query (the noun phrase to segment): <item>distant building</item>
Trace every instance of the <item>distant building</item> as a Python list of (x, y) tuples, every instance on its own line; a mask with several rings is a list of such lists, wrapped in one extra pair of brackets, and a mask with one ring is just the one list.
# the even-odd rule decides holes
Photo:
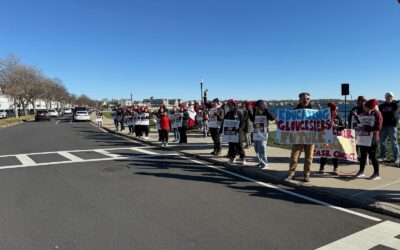
[(9, 109), (13, 109), (13, 99), (9, 97), (4, 95), (0, 92), (0, 109), (6, 110)]
[(152, 98), (148, 99), (144, 99), (143, 101), (143, 104), (150, 106), (159, 106), (163, 105), (168, 106), (168, 99), (159, 99)]

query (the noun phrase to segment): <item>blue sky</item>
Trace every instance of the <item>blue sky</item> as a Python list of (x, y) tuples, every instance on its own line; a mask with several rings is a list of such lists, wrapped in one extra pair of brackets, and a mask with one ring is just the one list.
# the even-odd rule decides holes
[(26, 64), (37, 65), (47, 76), (61, 78), (69, 91), (78, 94), (86, 94), (93, 98), (129, 98), (131, 90), (135, 99), (154, 97), (193, 99), (200, 96), (200, 76), (204, 78), (210, 97), (245, 99), (296, 99), (299, 92), (309, 91), (312, 98), (340, 98), (340, 83), (349, 82), (352, 96), (362, 95), (383, 99), (384, 92), (393, 91), (400, 99), (400, 4), (395, 0), (199, 0), (132, 0), (128, 1), (28, 0), (0, 0), (0, 9), (0, 58), (14, 52)]

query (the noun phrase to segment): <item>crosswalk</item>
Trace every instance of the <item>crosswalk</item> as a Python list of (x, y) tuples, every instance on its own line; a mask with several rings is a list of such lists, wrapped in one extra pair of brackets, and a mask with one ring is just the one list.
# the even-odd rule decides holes
[[(0, 157), (0, 170), (5, 169), (29, 167), (75, 163), (119, 160), (144, 157), (149, 157), (161, 155), (160, 153), (154, 152), (147, 149), (153, 148), (149, 146), (145, 147), (131, 147), (109, 148), (88, 149), (82, 150), (53, 151), (22, 154), (2, 155)], [(46, 158), (47, 155), (49, 159), (55, 159), (57, 160), (42, 161), (34, 160), (39, 157)], [(126, 153), (124, 154), (116, 153), (121, 150), (133, 152), (132, 154)], [(81, 157), (85, 153), (95, 155), (95, 157)], [(176, 155), (178, 154), (161, 154), (166, 156)]]

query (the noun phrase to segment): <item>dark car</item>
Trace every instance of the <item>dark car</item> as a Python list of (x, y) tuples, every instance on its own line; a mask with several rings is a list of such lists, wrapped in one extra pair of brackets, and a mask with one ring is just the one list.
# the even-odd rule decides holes
[(45, 120), (49, 121), (51, 120), (48, 110), (37, 110), (35, 117), (35, 121)]

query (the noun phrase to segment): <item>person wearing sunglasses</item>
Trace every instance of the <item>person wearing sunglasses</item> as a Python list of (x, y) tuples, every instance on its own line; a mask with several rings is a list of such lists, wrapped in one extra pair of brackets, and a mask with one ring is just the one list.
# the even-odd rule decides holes
[[(303, 173), (305, 182), (310, 182), (311, 167), (313, 159), (314, 150), (315, 144), (293, 144), (292, 146), (290, 163), (288, 175), (285, 179), (286, 181), (295, 179), (294, 177), (298, 162), (302, 152), (306, 153), (305, 154), (304, 169)], [(299, 103), (295, 109), (312, 109), (312, 106), (310, 102), (310, 93), (304, 92), (299, 94)]]

